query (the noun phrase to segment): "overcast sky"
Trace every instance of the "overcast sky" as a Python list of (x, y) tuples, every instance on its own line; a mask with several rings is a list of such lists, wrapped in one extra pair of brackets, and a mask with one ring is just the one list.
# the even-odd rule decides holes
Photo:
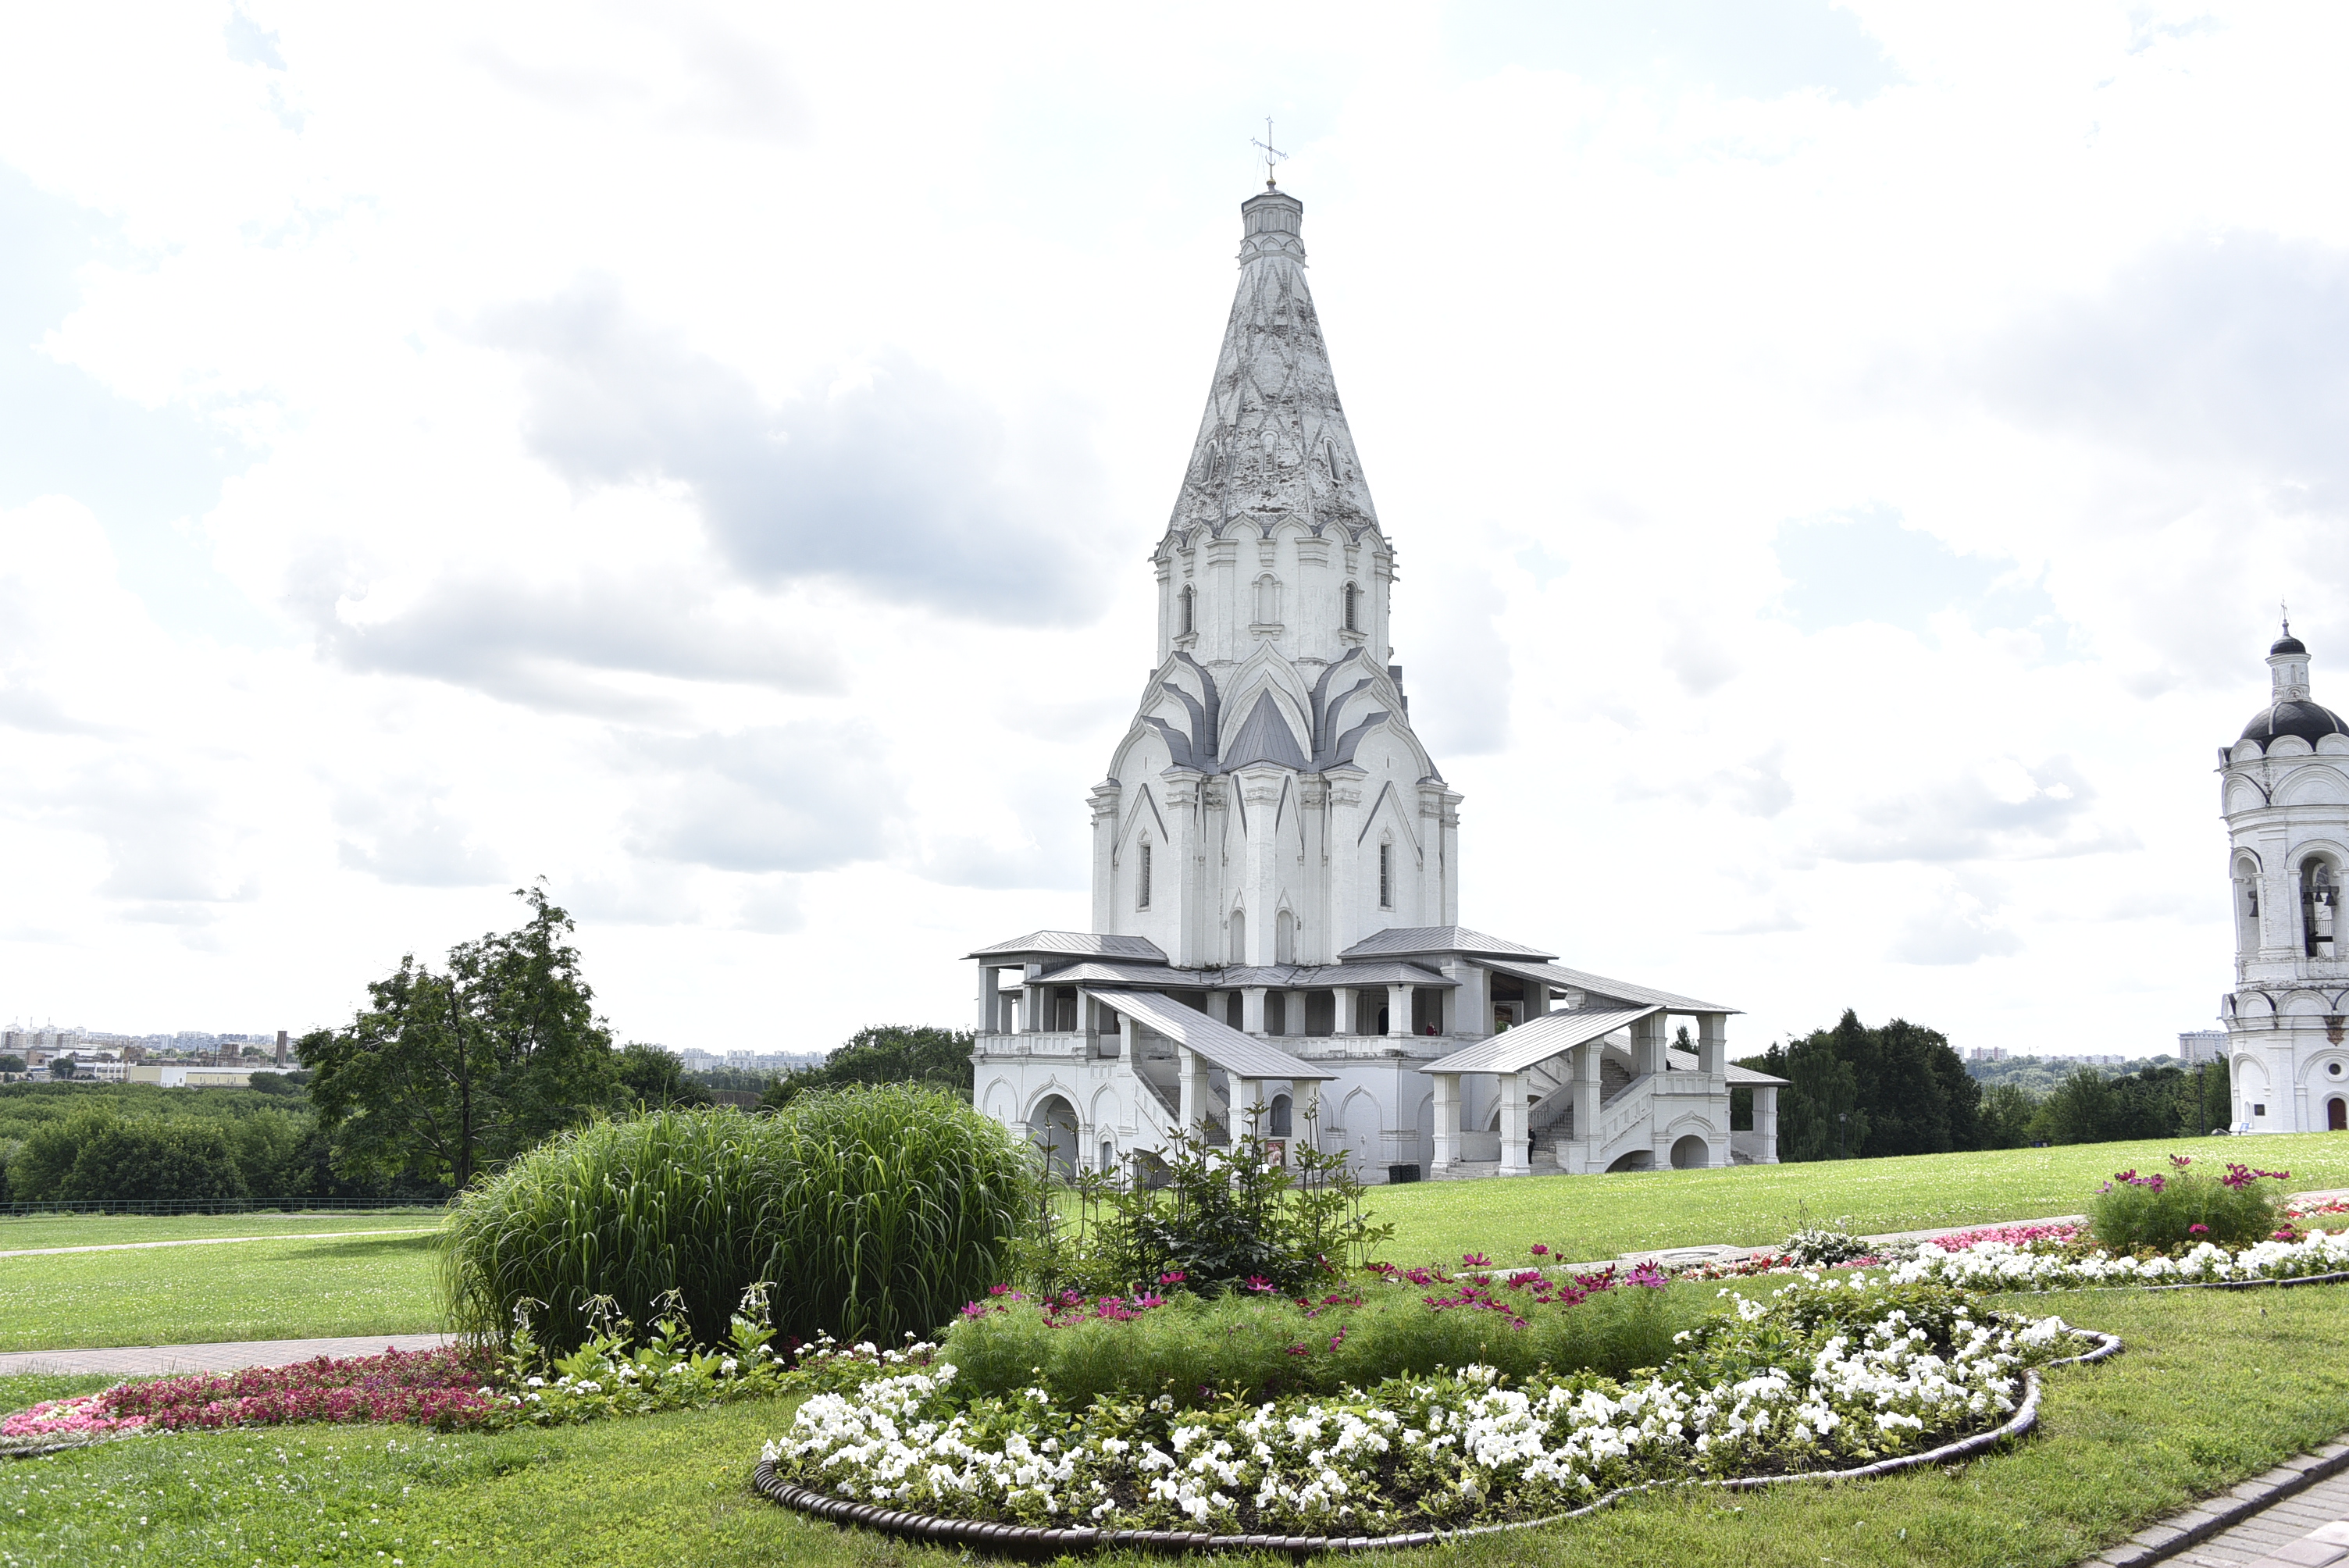
[(2339, 6), (1709, 2), (1117, 7), (253, 5), (11, 5), (0, 27), (0, 1016), (123, 1030), (303, 1028), (343, 1020), (397, 959), (517, 922), (516, 884), (541, 874), (578, 920), (591, 982), (619, 1036), (713, 1049), (824, 1049), (870, 1022), (969, 1022), (972, 946), (1088, 920), (1086, 797), (1130, 717), (1154, 649), (1151, 568), (1214, 366), (1263, 116), (1273, 115), (1342, 395), (1401, 575), (1393, 628), (1419, 727), (1464, 794), (1462, 920), (1593, 970), (1734, 1004), (1740, 1051), (1859, 1012), (1938, 1026), (1958, 1046), (2153, 1053), (2210, 1021), (2231, 973), (2215, 753), (2264, 702), (2278, 599), (2314, 653), (2317, 699), (2349, 707), (2348, 12)]

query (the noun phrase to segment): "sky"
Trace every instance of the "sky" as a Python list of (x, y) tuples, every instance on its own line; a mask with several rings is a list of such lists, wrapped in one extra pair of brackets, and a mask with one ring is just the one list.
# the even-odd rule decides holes
[(1967, 1047), (2151, 1054), (2211, 1022), (2231, 971), (2216, 753), (2264, 703), (2279, 601), (2313, 652), (2316, 697), (2349, 705), (2348, 12), (2334, 5), (1827, 4), (1806, 0), (1093, 6), (252, 4), (0, 7), (0, 1016), (132, 1032), (332, 1026), (397, 963), (521, 921), (514, 889), (539, 876), (575, 919), (587, 976), (617, 1037), (714, 1050), (823, 1050), (872, 1023), (969, 1024), (974, 946), (1088, 922), (1086, 795), (1131, 720), (1154, 648), (1151, 566), (1208, 387), (1268, 115), (1363, 468), (1401, 565), (1392, 632), (1420, 729), (1464, 803), (1461, 920), (1590, 970), (1732, 1004), (1734, 1054), (1835, 1022), (1906, 1016)]

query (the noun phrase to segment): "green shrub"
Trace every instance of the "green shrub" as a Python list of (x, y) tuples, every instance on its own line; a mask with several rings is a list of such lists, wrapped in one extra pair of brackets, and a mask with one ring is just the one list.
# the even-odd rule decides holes
[(1060, 1204), (1046, 1197), (1020, 1260), (1021, 1279), (1047, 1295), (1069, 1287), (1091, 1294), (1154, 1290), (1175, 1277), (1185, 1293), (1214, 1294), (1263, 1284), (1294, 1295), (1319, 1280), (1340, 1276), (1350, 1262), (1367, 1264), (1373, 1251), (1392, 1237), (1392, 1226), (1371, 1223), (1363, 1202), (1365, 1191), (1342, 1151), (1321, 1152), (1304, 1138), (1290, 1148), (1287, 1165), (1274, 1160), (1268, 1140), (1251, 1132), (1218, 1148), (1192, 1132), (1177, 1131), (1170, 1150), (1133, 1157), (1117, 1173), (1084, 1172), (1072, 1179), (1074, 1223), (1064, 1223)]
[(2172, 1154), (2170, 1171), (2141, 1176), (2134, 1170), (2116, 1173), (2090, 1202), (2090, 1229), (2096, 1242), (2116, 1252), (2132, 1253), (2144, 1248), (2174, 1253), (2203, 1242), (2237, 1249), (2267, 1239), (2279, 1224), (2284, 1195), (2280, 1187), (2267, 1184), (2288, 1179), (2288, 1172), (2259, 1171), (2230, 1161), (2222, 1177), (2193, 1171), (2190, 1158)]
[(9, 1195), (17, 1201), (237, 1200), (250, 1195), (238, 1159), (234, 1124), (211, 1119), (116, 1116), (109, 1107), (92, 1104), (64, 1119), (37, 1124), (10, 1158)]
[(1243, 1294), (1217, 1297), (1175, 1296), (1126, 1319), (1062, 1314), (1062, 1327), (1033, 1302), (995, 1303), (957, 1321), (942, 1343), (938, 1357), (956, 1366), (957, 1386), (980, 1394), (1007, 1394), (1039, 1384), (1071, 1408), (1110, 1391), (1153, 1398), (1164, 1392), (1187, 1407), (1234, 1397), (1248, 1403), (1297, 1392), (1333, 1392), (1392, 1377), (1484, 1363), (1520, 1378), (1546, 1366), (1555, 1372), (1590, 1369), (1614, 1377), (1671, 1358), (1674, 1333), (1696, 1326), (1716, 1305), (1713, 1286), (1623, 1287), (1595, 1293), (1575, 1306), (1529, 1309), (1517, 1328), (1506, 1314), (1471, 1308), (1430, 1309), (1419, 1286), (1374, 1283), (1361, 1288), (1360, 1306), (1324, 1304), (1309, 1311), (1282, 1297)]
[(585, 1343), (598, 1296), (637, 1325), (656, 1321), (673, 1290), (697, 1343), (726, 1344), (734, 1310), (748, 1287), (768, 1282), (771, 1326), (787, 1339), (812, 1340), (820, 1333), (892, 1345), (905, 1334), (931, 1332), (1005, 1273), (1034, 1181), (1025, 1154), (992, 1119), (949, 1095), (898, 1085), (808, 1095), (777, 1116), (747, 1116), (728, 1108), (662, 1111), (559, 1134), (464, 1195), (452, 1212), (444, 1263), (453, 1319), (462, 1329), (504, 1341), (517, 1304), (535, 1300), (534, 1332), (559, 1353)]

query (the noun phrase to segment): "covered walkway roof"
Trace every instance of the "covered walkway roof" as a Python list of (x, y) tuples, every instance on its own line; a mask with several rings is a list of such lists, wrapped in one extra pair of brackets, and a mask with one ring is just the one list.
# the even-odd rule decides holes
[(1180, 1002), (1154, 992), (1116, 990), (1088, 986), (1085, 994), (1194, 1051), (1236, 1078), (1329, 1081), (1336, 1075), (1217, 1021)]
[(1422, 1073), (1446, 1076), (1465, 1073), (1517, 1073), (1571, 1048), (1601, 1037), (1663, 1010), (1657, 1006), (1629, 1008), (1555, 1012), (1484, 1039), (1417, 1068)]

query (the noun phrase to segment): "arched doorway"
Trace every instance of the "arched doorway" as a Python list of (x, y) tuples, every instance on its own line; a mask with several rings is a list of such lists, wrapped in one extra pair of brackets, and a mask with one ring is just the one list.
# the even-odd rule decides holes
[(1609, 1165), (1607, 1169), (1609, 1173), (1652, 1170), (1654, 1166), (1652, 1150), (1641, 1149), (1630, 1151), (1619, 1157)]
[(1671, 1150), (1671, 1163), (1674, 1170), (1705, 1169), (1710, 1163), (1711, 1149), (1707, 1140), (1698, 1135), (1684, 1135), (1674, 1142)]
[(1078, 1121), (1072, 1106), (1061, 1095), (1048, 1095), (1037, 1103), (1029, 1119), (1030, 1141), (1045, 1150), (1048, 1171), (1054, 1179), (1068, 1180), (1075, 1174), (1079, 1157)]
[(2333, 1131), (2349, 1130), (2349, 1101), (2340, 1097), (2333, 1097), (2327, 1100), (2327, 1120), (2328, 1130)]

